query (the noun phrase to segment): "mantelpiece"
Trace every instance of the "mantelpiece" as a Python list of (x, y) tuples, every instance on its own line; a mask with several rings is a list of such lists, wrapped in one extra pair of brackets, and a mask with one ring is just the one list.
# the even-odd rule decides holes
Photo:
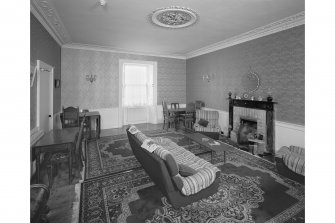
[(265, 121), (266, 141), (266, 148), (267, 152), (272, 153), (274, 153), (274, 104), (278, 104), (276, 102), (268, 101), (243, 100), (239, 99), (235, 99), (231, 98), (231, 92), (228, 99), (229, 101), (229, 129), (228, 136), (230, 137), (231, 132), (234, 128), (234, 107), (240, 107), (248, 109), (252, 109), (261, 110), (265, 111)]

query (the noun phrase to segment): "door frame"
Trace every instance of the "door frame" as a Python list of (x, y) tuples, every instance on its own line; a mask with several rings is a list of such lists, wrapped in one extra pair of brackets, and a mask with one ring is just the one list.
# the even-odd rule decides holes
[(49, 127), (48, 131), (52, 130), (53, 128), (53, 95), (54, 91), (53, 87), (54, 79), (54, 67), (40, 60), (37, 60), (37, 69), (36, 73), (37, 77), (37, 107), (36, 116), (37, 114), (36, 121), (37, 121), (36, 125), (40, 131), (40, 128), (40, 83), (40, 79), (41, 71), (49, 71), (48, 73), (50, 74), (49, 79), (49, 110), (51, 117), (49, 117)]
[[(123, 91), (123, 66), (125, 63), (144, 64), (152, 65), (153, 67), (153, 107), (156, 108), (157, 106), (157, 63), (156, 61), (136, 60), (123, 59), (119, 59), (119, 101), (118, 106), (119, 104), (118, 111), (118, 127), (122, 127), (124, 122), (124, 110), (122, 105)], [(149, 117), (147, 117), (147, 119), (149, 122)], [(147, 111), (147, 116), (150, 115), (148, 113)]]

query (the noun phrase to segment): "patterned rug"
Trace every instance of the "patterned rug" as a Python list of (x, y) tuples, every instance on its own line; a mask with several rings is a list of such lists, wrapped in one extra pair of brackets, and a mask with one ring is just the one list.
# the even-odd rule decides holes
[(105, 222), (126, 222), (130, 223), (141, 222), (206, 222), (210, 223), (227, 222), (235, 223), (268, 222), (304, 222), (304, 186), (296, 182), (286, 178), (276, 173), (275, 165), (271, 163), (236, 149), (232, 148), (227, 154), (227, 163), (223, 163), (223, 154), (217, 154), (214, 159), (214, 163), (221, 169), (220, 184), (218, 192), (214, 195), (177, 210), (173, 208), (159, 190), (153, 183), (142, 168), (131, 172), (111, 175), (83, 182), (81, 192), (80, 223)]
[[(90, 141), (87, 148), (86, 155), (86, 163), (85, 180), (88, 180), (94, 178), (126, 171), (135, 169), (141, 167), (140, 163), (136, 159), (133, 154), (126, 134), (104, 137), (103, 137), (95, 141)], [(146, 135), (152, 137), (164, 137), (168, 138), (187, 149), (196, 154), (201, 153), (205, 151), (205, 149), (199, 148), (198, 144), (194, 142), (182, 134), (184, 133), (172, 131), (168, 132), (161, 130), (157, 131), (145, 132)], [(207, 159), (205, 155), (200, 157)]]

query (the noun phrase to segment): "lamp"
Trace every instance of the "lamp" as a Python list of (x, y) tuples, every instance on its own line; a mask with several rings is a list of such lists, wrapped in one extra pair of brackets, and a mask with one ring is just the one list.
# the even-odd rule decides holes
[(86, 80), (90, 82), (90, 83), (94, 83), (92, 82), (96, 81), (97, 76), (95, 75), (89, 74), (91, 75), (86, 75)]

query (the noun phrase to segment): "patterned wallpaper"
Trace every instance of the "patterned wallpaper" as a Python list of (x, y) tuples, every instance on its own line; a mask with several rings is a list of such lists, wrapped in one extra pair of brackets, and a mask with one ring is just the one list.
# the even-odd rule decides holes
[[(38, 21), (33, 14), (30, 14), (30, 63), (35, 66), (36, 64), (36, 60), (40, 60), (54, 67), (54, 78), (61, 79), (61, 48), (58, 44), (53, 38)], [(36, 82), (30, 90), (30, 129), (33, 129), (36, 125)], [(61, 107), (61, 88), (54, 88), (54, 103), (53, 107), (54, 113), (60, 111)]]
[[(62, 48), (62, 79), (61, 83), (62, 87), (61, 99), (63, 107), (72, 106), (78, 106), (81, 108), (107, 108), (118, 107), (119, 95), (119, 59), (157, 61), (157, 85), (157, 103), (161, 104), (162, 99), (172, 102), (173, 101), (182, 103), (186, 103), (186, 60), (157, 57), (98, 51)], [(87, 74), (97, 75), (97, 79), (92, 84), (85, 79)]]
[[(186, 60), (186, 93), (187, 101), (204, 100), (207, 107), (228, 111), (228, 101), (226, 100), (229, 91), (240, 95), (244, 92), (241, 85), (242, 76), (248, 72), (249, 66), (251, 66), (253, 71), (258, 72), (260, 79), (260, 87), (253, 95), (265, 98), (269, 89), (272, 93), (275, 102), (279, 102), (275, 107), (275, 120), (297, 124), (304, 125), (305, 97), (305, 63), (304, 59), (305, 55), (305, 26), (303, 25), (247, 42)], [(213, 81), (207, 82), (202, 80), (202, 74), (214, 74)]]

